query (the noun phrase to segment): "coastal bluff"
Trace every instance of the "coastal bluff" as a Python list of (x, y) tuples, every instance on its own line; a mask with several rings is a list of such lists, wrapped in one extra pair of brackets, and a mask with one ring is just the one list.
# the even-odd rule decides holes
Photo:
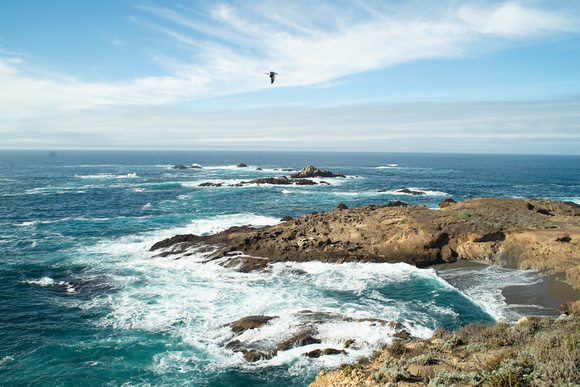
[(330, 211), (313, 213), (295, 218), (286, 217), (277, 225), (258, 228), (249, 226), (234, 227), (214, 235), (178, 235), (156, 243), (150, 250), (157, 256), (179, 258), (201, 252), (206, 254), (207, 261), (216, 260), (224, 266), (236, 268), (241, 271), (264, 270), (272, 263), (291, 261), (318, 261), (334, 263), (355, 262), (403, 262), (420, 267), (463, 260), (469, 260), (521, 269), (531, 269), (554, 274), (568, 271), (568, 280), (580, 290), (580, 227), (580, 206), (574, 203), (539, 199), (476, 198), (457, 203), (450, 199), (442, 201), (439, 209), (429, 209), (423, 206), (413, 206), (400, 202), (365, 206), (349, 209), (344, 204)]

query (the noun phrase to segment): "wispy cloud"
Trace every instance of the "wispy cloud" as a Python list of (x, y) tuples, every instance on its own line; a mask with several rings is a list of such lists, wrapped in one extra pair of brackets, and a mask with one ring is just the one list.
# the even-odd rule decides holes
[(540, 9), (530, 8), (516, 2), (509, 2), (502, 4), (493, 6), (488, 4), (470, 4), (460, 7), (458, 11), (458, 17), (470, 24), (475, 31), (485, 34), (494, 34), (506, 37), (535, 37), (556, 32), (578, 31), (578, 23), (566, 13), (562, 12), (546, 12)]
[[(560, 33), (579, 30), (578, 9), (567, 7), (557, 10), (528, 6), (515, 2), (441, 3), (405, 2), (393, 7), (387, 2), (343, 2), (336, 3), (265, 2), (257, 6), (238, 5), (219, 5), (207, 11), (207, 17), (200, 20), (197, 14), (163, 8), (148, 8), (147, 10), (170, 23), (203, 34), (205, 47), (197, 55), (203, 65), (216, 73), (215, 81), (225, 77), (234, 82), (250, 74), (260, 72), (266, 64), (284, 74), (280, 81), (289, 86), (310, 85), (329, 81), (347, 75), (383, 68), (419, 59), (434, 58), (451, 58), (479, 54), (480, 46), (492, 43), (538, 39)], [(200, 41), (177, 32), (169, 25), (164, 32), (183, 42), (187, 41), (194, 45)], [(241, 90), (252, 89), (251, 83), (241, 83)], [(222, 85), (217, 81), (216, 90)]]
[[(206, 9), (155, 7), (142, 7), (143, 17), (130, 16), (133, 24), (140, 24), (164, 36), (168, 45), (181, 46), (182, 54), (179, 58), (169, 55), (157, 55), (157, 62), (167, 70), (166, 76), (131, 79), (116, 83), (98, 83), (64, 77), (59, 79), (27, 73), (21, 64), (0, 51), (0, 109), (16, 112), (22, 107), (48, 106), (52, 109), (97, 108), (110, 105), (160, 104), (225, 94), (253, 91), (265, 86), (263, 72), (273, 69), (282, 74), (277, 82), (281, 86), (315, 85), (335, 80), (346, 75), (379, 69), (423, 58), (450, 58), (478, 54), (478, 43), (496, 40), (510, 41), (514, 38), (532, 40), (566, 31), (578, 30), (580, 23), (576, 9), (563, 5), (561, 9), (547, 10), (541, 7), (542, 3), (490, 2), (465, 3), (453, 1), (448, 3), (400, 2), (395, 7), (386, 2), (345, 1), (339, 2), (279, 2), (266, 1), (214, 6)], [(163, 51), (163, 47), (156, 47), (156, 52)]]

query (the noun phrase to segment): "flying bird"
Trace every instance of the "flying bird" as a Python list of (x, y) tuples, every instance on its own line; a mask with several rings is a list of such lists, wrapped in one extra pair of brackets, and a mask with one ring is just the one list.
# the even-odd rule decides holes
[(269, 75), (269, 76), (271, 80), (271, 84), (273, 84), (275, 79), (275, 76), (278, 75), (276, 72), (272, 72), (272, 71), (270, 72), (266, 72), (265, 74)]

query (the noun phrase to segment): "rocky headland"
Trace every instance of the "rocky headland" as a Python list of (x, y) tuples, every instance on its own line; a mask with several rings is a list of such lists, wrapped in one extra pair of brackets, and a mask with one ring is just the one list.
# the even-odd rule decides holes
[(313, 213), (296, 218), (284, 218), (280, 224), (259, 228), (249, 226), (235, 227), (214, 235), (180, 235), (160, 241), (150, 248), (158, 256), (174, 256), (178, 258), (201, 250), (208, 252), (207, 260), (218, 260), (223, 265), (243, 271), (264, 270), (272, 263), (290, 261), (317, 261), (337, 263), (350, 262), (404, 262), (420, 267), (463, 260), (475, 261), (521, 269), (532, 269), (555, 274), (566, 272), (569, 280), (580, 289), (580, 206), (574, 203), (539, 199), (476, 198), (457, 203), (450, 199), (442, 201), (438, 210), (396, 202), (383, 205), (372, 205), (349, 209), (342, 205), (332, 211)]

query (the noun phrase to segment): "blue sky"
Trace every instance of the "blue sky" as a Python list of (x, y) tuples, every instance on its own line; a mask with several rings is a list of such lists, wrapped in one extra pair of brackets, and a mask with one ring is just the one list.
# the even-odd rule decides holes
[[(403, 1), (399, 0), (305, 1), (36, 0), (0, 1), (0, 149), (215, 149), (489, 153), (580, 154), (580, 3), (576, 0), (546, 0), (506, 1), (473, 0)], [(272, 86), (265, 72), (275, 71), (279, 74)]]

